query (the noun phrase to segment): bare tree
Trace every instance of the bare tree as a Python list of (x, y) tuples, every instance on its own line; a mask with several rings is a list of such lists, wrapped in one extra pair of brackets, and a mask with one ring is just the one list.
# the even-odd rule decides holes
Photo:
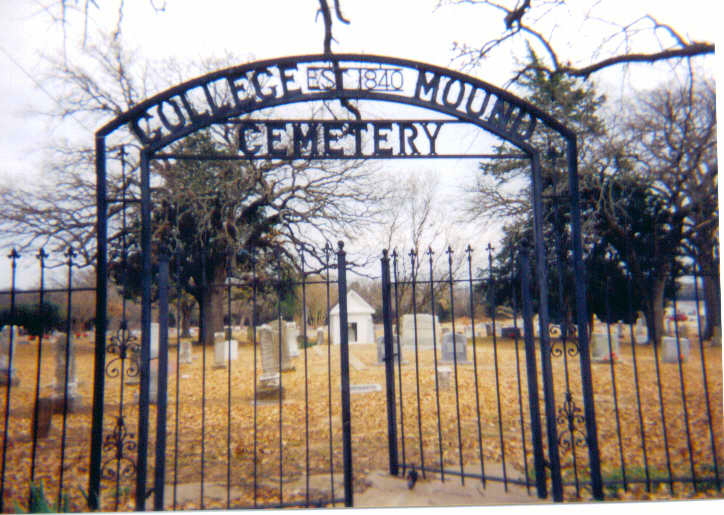
[(483, 13), (500, 15), (501, 32), (493, 38), (478, 44), (454, 42), (454, 51), (457, 59), (463, 66), (476, 66), (492, 54), (508, 45), (518, 45), (522, 48), (531, 48), (545, 58), (541, 62), (524, 64), (510, 82), (516, 82), (525, 72), (535, 69), (551, 74), (561, 74), (584, 79), (604, 69), (614, 66), (636, 63), (653, 63), (666, 60), (690, 58), (714, 53), (714, 42), (691, 39), (681, 34), (674, 27), (660, 22), (653, 14), (647, 14), (624, 24), (619, 24), (608, 19), (605, 14), (606, 2), (590, 1), (582, 22), (603, 24), (607, 29), (600, 39), (599, 46), (591, 54), (591, 60), (575, 64), (575, 58), (556, 41), (553, 22), (570, 19), (570, 8), (573, 4), (565, 0), (440, 0), (437, 6), (466, 4), (480, 6)]
[[(184, 278), (184, 289), (198, 300), (203, 319), (207, 317), (203, 339), (208, 342), (223, 322), (221, 304), (229, 257), (233, 258), (232, 266), (242, 265), (237, 258), (240, 250), (256, 246), (278, 246), (288, 258), (292, 258), (297, 247), (304, 246), (308, 255), (332, 233), (336, 238), (348, 236), (375, 218), (378, 201), (385, 195), (374, 184), (373, 171), (357, 161), (333, 162), (272, 162), (193, 161), (155, 162), (152, 171), (156, 177), (154, 223), (155, 237), (171, 240), (175, 229), (187, 243), (185, 251), (193, 255), (195, 249), (205, 249), (206, 281), (201, 280), (201, 265), (196, 261), (196, 271)], [(58, 159), (52, 166), (52, 178), (39, 187), (17, 185), (0, 190), (2, 227), (21, 248), (47, 246), (52, 250), (63, 250), (71, 245), (80, 252), (79, 264), (93, 265), (95, 257), (95, 182), (92, 149), (81, 146), (68, 145), (58, 148)], [(88, 44), (84, 63), (67, 63), (61, 59), (54, 61), (52, 81), (63, 93), (58, 109), (51, 114), (60, 119), (71, 115), (86, 120), (90, 126), (98, 126), (125, 111), (154, 91), (167, 88), (181, 75), (187, 76), (224, 66), (217, 60), (196, 65), (197, 73), (190, 72), (181, 63), (147, 63), (125, 50), (120, 39), (111, 39), (109, 47)], [(116, 161), (109, 166), (109, 198), (139, 198), (138, 166), (129, 152), (112, 151), (109, 156)], [(221, 124), (178, 142), (177, 149), (221, 154), (233, 152), (234, 131), (227, 125)], [(109, 214), (110, 244), (119, 257), (132, 243), (121, 220), (123, 203), (112, 203)], [(113, 141), (114, 148), (131, 149), (138, 145), (128, 131), (120, 130)], [(129, 224), (137, 223), (135, 208), (128, 208)], [(130, 288), (120, 273), (114, 277)], [(158, 83), (151, 83), (151, 75), (159, 77)]]

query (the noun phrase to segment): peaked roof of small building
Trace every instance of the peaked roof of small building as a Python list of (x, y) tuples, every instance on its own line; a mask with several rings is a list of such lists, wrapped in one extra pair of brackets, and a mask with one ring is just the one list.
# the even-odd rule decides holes
[[(367, 314), (371, 315), (375, 312), (374, 308), (367, 303), (363, 297), (353, 290), (349, 290), (347, 296), (347, 309), (348, 315), (354, 314), (357, 315), (363, 315)], [(330, 315), (339, 315), (339, 303), (330, 310)]]

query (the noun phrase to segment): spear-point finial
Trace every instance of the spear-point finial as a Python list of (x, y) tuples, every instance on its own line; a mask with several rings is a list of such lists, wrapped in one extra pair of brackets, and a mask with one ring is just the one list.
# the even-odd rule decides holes
[(15, 248), (13, 248), (8, 256), (9, 259), (14, 260), (19, 259), (20, 257), (20, 255)]

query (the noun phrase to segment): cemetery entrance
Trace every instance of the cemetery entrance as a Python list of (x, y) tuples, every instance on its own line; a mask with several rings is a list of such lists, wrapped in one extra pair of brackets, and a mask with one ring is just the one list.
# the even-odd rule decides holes
[[(442, 68), (394, 58), (354, 55), (317, 55), (258, 62), (214, 72), (174, 87), (137, 105), (97, 131), (98, 250), (94, 390), (89, 495), (90, 508), (119, 509), (131, 501), (136, 509), (159, 509), (353, 505), (353, 462), (367, 453), (366, 438), (355, 438), (350, 393), (368, 385), (350, 385), (350, 323), (356, 324), (354, 339), (364, 340), (363, 322), (348, 319), (347, 276), (351, 269), (343, 243), (320, 222), (314, 235), (297, 232), (318, 207), (305, 204), (324, 187), (344, 191), (344, 172), (368, 159), (523, 159), (529, 163), (534, 228), (532, 241), (512, 257), (509, 286), (514, 305), (513, 327), (498, 332), (494, 280), (480, 277), (472, 265), (473, 247), (456, 250), (469, 263), (461, 283), (450, 270), (437, 277), (431, 252), (405, 255), (385, 251), (382, 258), (383, 332), (380, 342), (385, 372), (386, 427), (377, 428), (387, 439), (385, 462), (393, 475), (418, 471), (422, 475), (522, 485), (539, 496), (563, 500), (561, 454), (573, 458), (576, 488), (585, 483), (594, 498), (602, 498), (585, 317), (575, 134), (533, 106), (482, 81)], [(545, 248), (543, 178), (538, 135), (542, 133), (564, 154), (556, 197), (565, 208), (566, 248)], [(470, 322), (442, 334), (433, 302), (429, 309), (412, 302), (410, 312), (401, 311), (404, 289), (412, 296), (441, 285), (450, 291), (469, 288)], [(562, 336), (549, 337), (548, 255), (564, 256), (558, 270), (572, 288), (573, 317), (561, 321)], [(471, 127), (515, 146), (518, 151), (504, 156), (449, 150), (449, 129)], [(475, 320), (474, 299), (485, 291), (492, 301), (492, 323), (484, 336)], [(427, 117), (389, 119), (372, 114), (391, 105), (428, 113)], [(565, 359), (565, 381), (554, 381), (550, 360)], [(190, 305), (198, 304), (198, 335), (190, 330)], [(426, 275), (403, 276), (403, 258)], [(513, 384), (516, 403), (501, 400), (500, 392)], [(299, 106), (318, 106), (311, 116), (299, 117)], [(287, 224), (289, 232), (276, 231), (276, 224)], [(416, 403), (405, 400), (413, 387)]]

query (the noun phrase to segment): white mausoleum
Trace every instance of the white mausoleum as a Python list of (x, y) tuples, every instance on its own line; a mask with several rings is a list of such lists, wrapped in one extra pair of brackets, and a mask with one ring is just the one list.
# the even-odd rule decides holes
[[(374, 344), (374, 329), (373, 320), (374, 308), (369, 305), (358, 293), (353, 290), (349, 290), (347, 297), (348, 324), (349, 328), (348, 333), (349, 344)], [(339, 305), (335, 305), (330, 312), (330, 321), (331, 343), (335, 345), (340, 344), (340, 322)]]

